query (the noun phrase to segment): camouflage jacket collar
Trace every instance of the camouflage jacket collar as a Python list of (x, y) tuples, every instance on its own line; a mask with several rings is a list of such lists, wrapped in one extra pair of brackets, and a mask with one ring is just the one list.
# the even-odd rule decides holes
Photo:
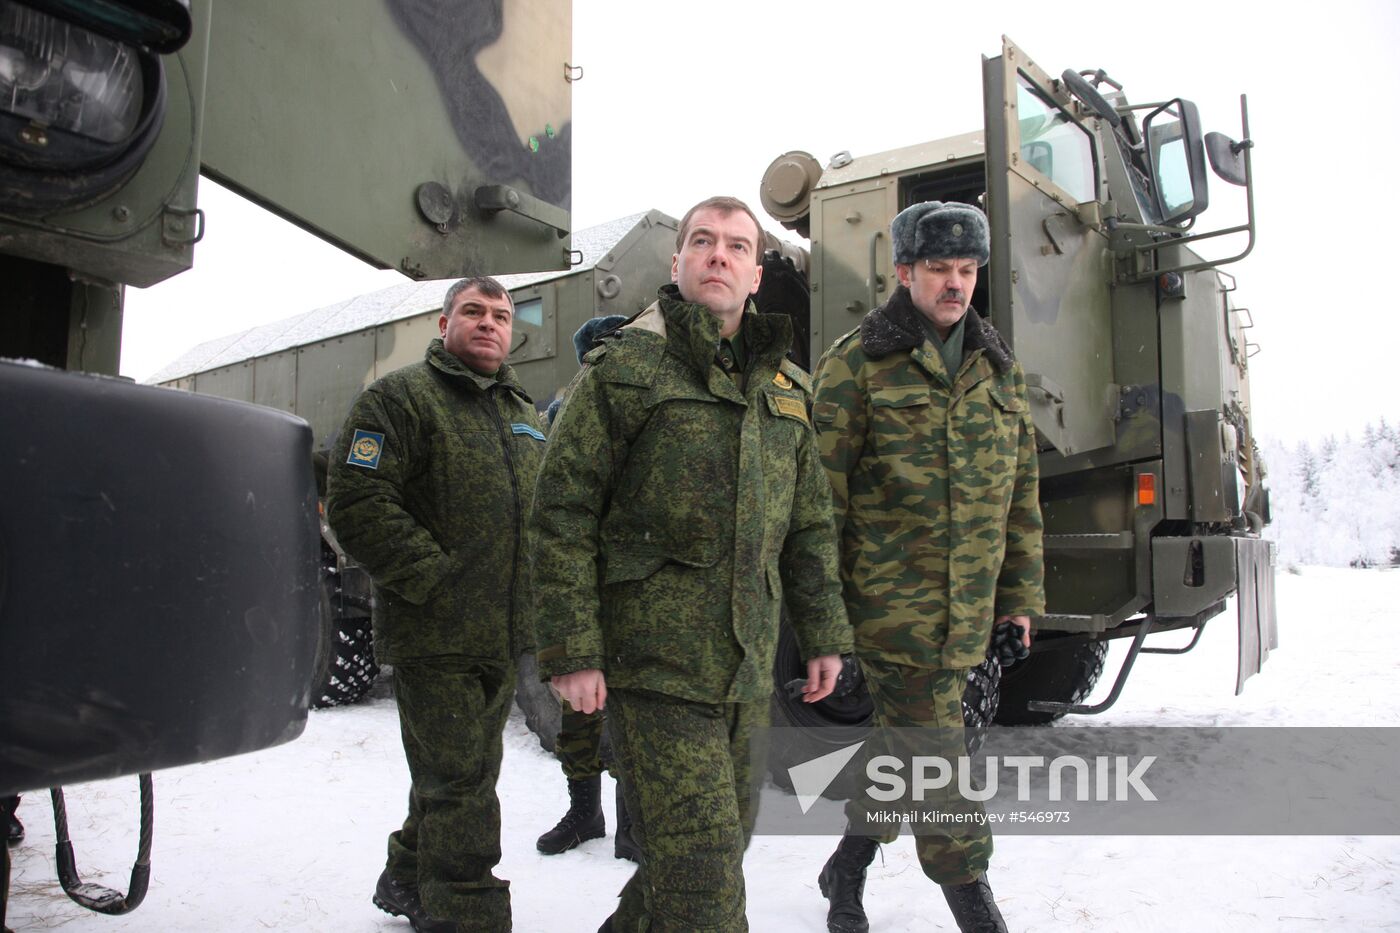
[[(872, 359), (879, 359), (901, 350), (913, 351), (926, 341), (925, 331), (918, 317), (920, 313), (913, 303), (907, 288), (900, 284), (886, 303), (868, 313), (862, 320), (859, 328), (862, 348)], [(1005, 374), (1011, 370), (1013, 363), (1011, 351), (992, 324), (971, 309), (965, 317), (964, 332), (964, 354), (980, 349), (1000, 373)]]
[(532, 402), (519, 381), (512, 367), (504, 363), (495, 375), (483, 375), (474, 371), (458, 358), (446, 350), (441, 338), (434, 338), (430, 343), (425, 355), (426, 362), (437, 371), (451, 378), (465, 380), (484, 392), (499, 384), (528, 402)]
[[(702, 375), (707, 373), (716, 356), (720, 341), (720, 320), (704, 306), (682, 300), (677, 287), (670, 283), (659, 290), (657, 306), (665, 321), (670, 351), (688, 362)], [(743, 326), (750, 356), (750, 369), (765, 364), (776, 370), (781, 364), (792, 341), (792, 323), (785, 315), (759, 314), (753, 301), (749, 299), (744, 312)]]

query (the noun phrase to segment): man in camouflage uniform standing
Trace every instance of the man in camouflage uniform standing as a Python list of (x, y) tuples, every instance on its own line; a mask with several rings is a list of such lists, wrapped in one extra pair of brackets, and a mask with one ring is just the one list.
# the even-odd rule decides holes
[(559, 414), (541, 471), (531, 524), (540, 670), (574, 708), (586, 714), (605, 705), (642, 860), (602, 930), (631, 933), (733, 933), (747, 929), (741, 859), (754, 823), (758, 774), (750, 766), (750, 741), (766, 722), (781, 603), (785, 599), (809, 670), (804, 699), (814, 702), (829, 694), (852, 638), (840, 596), (830, 496), (808, 419), (808, 377), (784, 356), (792, 340), (791, 322), (783, 315), (758, 315), (748, 298), (759, 287), (761, 228), (747, 205), (730, 198), (710, 198), (682, 219), (670, 284), (657, 301), (589, 355)]
[[(891, 228), (898, 289), (828, 350), (818, 365), (814, 414), (823, 463), (831, 482), (841, 549), (845, 601), (856, 633), (856, 653), (874, 702), (877, 727), (923, 727), (961, 755), (963, 721), (960, 701), (969, 670), (983, 661), (995, 625), (1016, 624), (1025, 647), (1029, 646), (1029, 616), (1044, 614), (1042, 539), (1035, 443), (1023, 372), (991, 324), (968, 310), (979, 267), (990, 258), (986, 216), (972, 205), (935, 202), (915, 204), (897, 215)], [(962, 931), (1005, 930), (985, 875), (993, 843), (984, 823), (974, 829), (915, 837), (922, 869), (941, 887)], [(893, 842), (899, 830), (871, 830), (861, 801), (849, 802), (847, 832), (821, 873), (818, 884), (830, 903), (827, 926), (832, 933), (863, 933), (869, 928), (861, 900), (866, 872), (879, 842)]]
[(376, 585), (375, 650), (380, 663), (392, 664), (403, 742), (412, 781), (407, 819), (389, 838), (387, 865), (376, 886), (374, 903), (386, 912), (407, 917), (417, 931), (506, 931), (511, 926), (508, 884), (491, 873), (500, 858), (500, 813), (495, 787), (502, 756), (501, 736), (513, 694), (516, 656), (533, 645), (523, 527), (545, 441), (539, 416), (505, 360), (511, 344), (514, 311), (509, 295), (496, 280), (481, 276), (456, 282), (447, 292), (440, 321), (441, 338), (431, 341), (424, 360), (374, 381), (357, 399), (331, 456), (327, 498), (329, 521), (342, 547), (369, 571)]

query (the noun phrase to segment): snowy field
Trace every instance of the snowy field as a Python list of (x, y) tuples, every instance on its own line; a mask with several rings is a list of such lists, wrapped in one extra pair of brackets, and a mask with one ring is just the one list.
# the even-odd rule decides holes
[[(402, 816), (408, 785), (392, 700), (375, 700), (357, 707), (314, 713), (302, 738), (262, 753), (157, 773), (153, 876), (147, 900), (135, 913), (116, 919), (89, 914), (65, 898), (54, 879), (52, 818), (46, 794), (27, 795), (18, 812), (29, 832), (16, 857), (7, 925), (22, 931), (285, 931), (299, 933), (408, 933), (408, 924), (375, 910), (368, 899), (383, 862), (384, 838)], [(1400, 930), (1400, 837), (1057, 837), (999, 836), (990, 877), (1011, 931), (1225, 931)], [(1305, 568), (1277, 578), (1281, 648), (1235, 698), (1233, 610), (1211, 622), (1196, 650), (1185, 656), (1142, 656), (1117, 707), (1080, 725), (1400, 726), (1400, 571)], [(566, 792), (558, 766), (538, 745), (517, 713), (508, 724), (501, 785), (505, 853), (498, 874), (511, 880), (517, 932), (594, 931), (633, 867), (612, 858), (612, 836), (551, 859), (536, 854), (533, 840), (563, 813)], [(747, 855), (748, 915), (753, 931), (823, 931), (826, 905), (814, 882), (834, 840), (810, 837), (756, 837)], [(124, 890), (136, 846), (136, 780), (132, 778), (68, 788), (70, 824), (84, 878)], [(955, 930), (937, 888), (923, 877), (907, 835), (872, 866), (866, 899), (874, 932)], [(1110, 656), (1108, 672), (1116, 671), (1122, 644)]]

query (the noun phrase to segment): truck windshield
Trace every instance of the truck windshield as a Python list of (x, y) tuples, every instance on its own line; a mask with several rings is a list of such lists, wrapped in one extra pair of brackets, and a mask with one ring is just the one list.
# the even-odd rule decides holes
[(1023, 74), (1018, 74), (1017, 105), (1021, 160), (1047, 177), (1079, 203), (1095, 200), (1096, 186), (1093, 141), (1087, 132), (1051, 101)]

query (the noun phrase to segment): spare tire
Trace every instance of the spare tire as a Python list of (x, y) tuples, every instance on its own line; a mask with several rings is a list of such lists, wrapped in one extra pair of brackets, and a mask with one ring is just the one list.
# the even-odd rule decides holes
[(518, 658), (515, 700), (524, 715), (527, 728), (536, 735), (541, 747), (546, 751), (554, 752), (562, 718), (562, 708), (560, 700), (554, 695), (549, 686), (540, 680), (535, 654), (525, 653)]

